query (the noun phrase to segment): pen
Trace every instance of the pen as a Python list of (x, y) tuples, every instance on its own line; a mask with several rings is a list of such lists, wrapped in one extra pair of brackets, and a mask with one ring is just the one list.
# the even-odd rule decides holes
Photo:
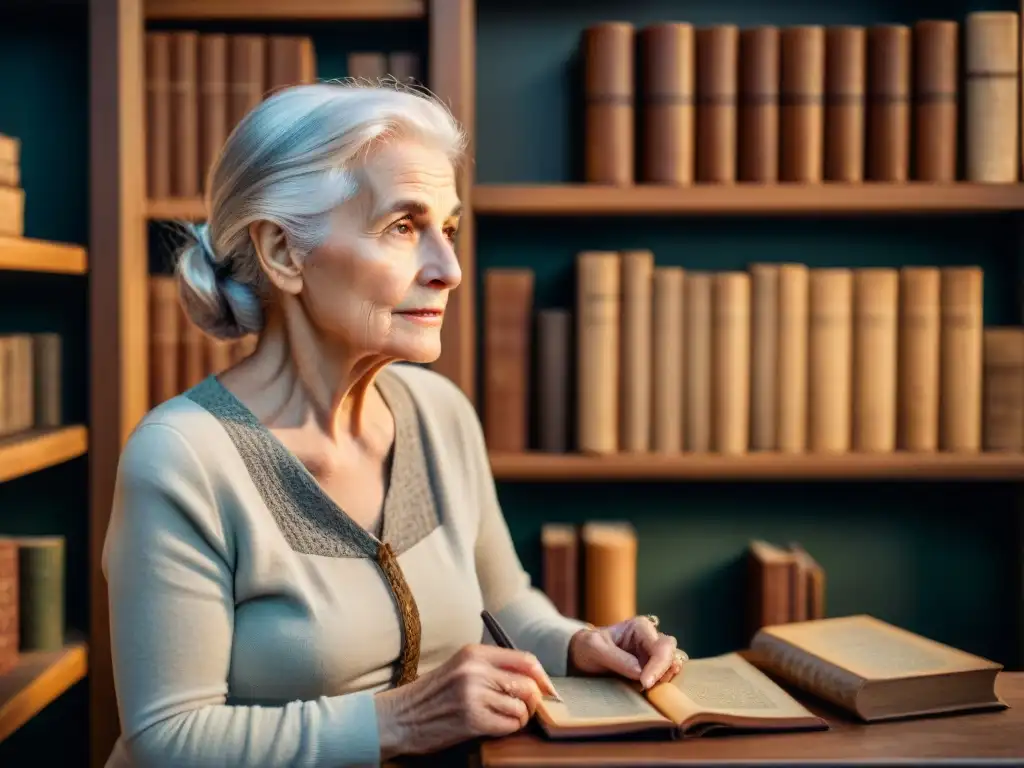
[[(518, 650), (510, 637), (501, 626), (490, 612), (486, 609), (481, 612), (481, 617), (486, 628), (498, 646), (504, 648), (512, 650)], [(553, 684), (548, 676), (548, 683), (552, 692), (549, 697), (559, 702), (563, 701), (556, 691)], [(545, 678), (547, 674), (545, 670)]]

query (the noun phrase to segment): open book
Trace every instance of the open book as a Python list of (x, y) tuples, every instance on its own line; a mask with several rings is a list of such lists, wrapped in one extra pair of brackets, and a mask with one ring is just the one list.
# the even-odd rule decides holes
[(551, 738), (578, 738), (625, 734), (661, 729), (685, 736), (698, 736), (712, 729), (761, 730), (819, 730), (829, 728), (824, 720), (812, 714), (756, 668), (736, 653), (688, 661), (681, 675), (642, 694), (638, 684), (619, 678), (570, 677), (552, 679), (563, 702), (545, 698), (536, 712), (542, 727)]

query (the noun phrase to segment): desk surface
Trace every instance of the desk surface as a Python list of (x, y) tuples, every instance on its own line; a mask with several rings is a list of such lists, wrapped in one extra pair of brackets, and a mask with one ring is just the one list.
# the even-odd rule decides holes
[(1024, 673), (1001, 673), (996, 690), (1011, 709), (1001, 711), (878, 723), (867, 725), (844, 720), (824, 712), (833, 727), (831, 731), (777, 734), (735, 735), (674, 741), (555, 742), (533, 734), (520, 734), (482, 744), (481, 759), (482, 768), (551, 768), (593, 766), (603, 768), (637, 768), (657, 766), (718, 767), (726, 765), (762, 768), (808, 764), (836, 766), (995, 765), (1024, 765)]

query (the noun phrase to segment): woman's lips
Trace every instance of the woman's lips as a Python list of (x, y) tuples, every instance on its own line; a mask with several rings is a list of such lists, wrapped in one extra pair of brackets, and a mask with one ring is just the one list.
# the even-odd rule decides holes
[(433, 326), (440, 325), (443, 319), (444, 309), (412, 309), (408, 310), (395, 311), (394, 314), (398, 315), (412, 322), (422, 325)]

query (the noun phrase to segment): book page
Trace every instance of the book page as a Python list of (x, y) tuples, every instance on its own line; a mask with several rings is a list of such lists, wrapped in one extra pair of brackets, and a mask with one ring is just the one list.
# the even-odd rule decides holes
[(617, 678), (557, 677), (552, 680), (562, 702), (547, 697), (543, 700), (542, 708), (549, 719), (561, 725), (578, 726), (595, 726), (604, 724), (641, 723), (659, 721), (667, 723), (666, 718), (626, 681)]

